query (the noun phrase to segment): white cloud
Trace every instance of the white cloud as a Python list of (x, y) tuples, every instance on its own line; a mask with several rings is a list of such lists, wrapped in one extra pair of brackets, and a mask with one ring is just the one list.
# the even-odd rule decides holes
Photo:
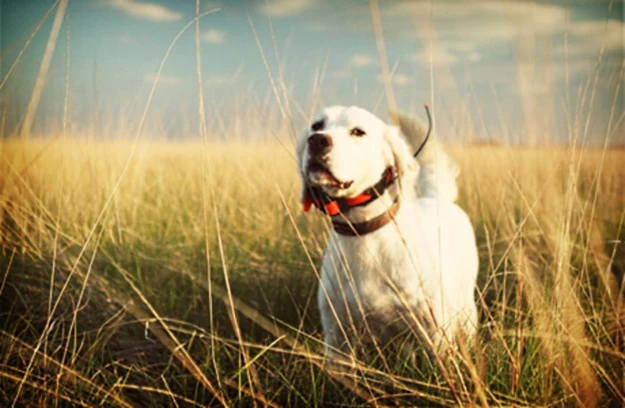
[(263, 14), (274, 17), (285, 17), (300, 14), (309, 9), (314, 4), (314, 0), (268, 0), (267, 3), (261, 2), (257, 7), (258, 11)]
[(470, 53), (476, 50), (473, 44), (460, 40), (454, 41), (445, 41), (441, 43), (446, 49), (456, 51), (462, 53)]
[(310, 21), (303, 24), (302, 27), (303, 28), (308, 31), (317, 32), (329, 32), (333, 31), (333, 29), (327, 22), (317, 21)]
[(328, 73), (327, 77), (331, 79), (343, 80), (344, 79), (353, 78), (354, 76), (350, 69), (346, 68), (340, 68), (335, 70)]
[[(429, 22), (432, 15), (433, 27), (439, 38), (451, 41), (457, 44), (464, 43), (463, 47), (468, 48), (500, 41), (517, 38), (524, 33), (531, 33), (532, 35), (549, 33), (558, 27), (563, 27), (568, 18), (566, 9), (560, 6), (542, 3), (519, 1), (477, 0), (468, 2), (434, 2), (432, 6), (429, 2), (418, 2), (404, 1), (396, 4), (387, 10), (388, 14), (394, 16), (403, 15), (410, 13), (417, 19)], [(419, 24), (419, 35), (428, 36), (429, 24)]]
[(216, 74), (212, 73), (214, 74), (210, 74), (205, 77), (205, 82), (208, 84), (217, 85), (221, 85), (229, 83), (233, 81), (233, 77), (221, 74)]
[[(570, 10), (562, 5), (515, 0), (508, 1), (488, 0), (476, 0), (468, 2), (455, 1), (451, 2), (421, 2), (403, 1), (388, 8), (385, 12), (391, 16), (398, 16), (410, 13), (418, 22), (422, 20), (428, 24), (418, 24), (418, 35), (425, 39), (429, 38), (429, 24), (431, 20), (437, 39), (449, 49), (467, 52), (502, 41), (524, 41), (528, 38), (539, 36), (552, 36), (563, 41), (565, 34), (569, 36), (569, 53), (573, 55), (590, 52), (598, 52), (602, 46), (608, 51), (621, 50), (624, 44), (625, 22), (612, 19), (584, 20), (570, 19)], [(468, 53), (469, 61), (478, 56)]]
[(603, 46), (608, 50), (617, 50), (622, 49), (625, 42), (625, 22), (616, 20), (587, 20), (573, 23), (569, 27), (564, 29), (565, 32), (574, 37), (580, 42), (576, 45), (580, 48), (576, 51), (593, 51), (597, 52)]
[(213, 44), (221, 44), (225, 42), (225, 33), (222, 31), (214, 29), (209, 29), (211, 30), (206, 31), (201, 35), (201, 39), (206, 42)]
[(244, 65), (240, 65), (236, 71), (230, 74), (225, 74), (212, 72), (208, 73), (203, 76), (203, 81), (205, 85), (219, 85), (232, 84), (238, 81), (239, 78), (242, 74), (244, 69)]
[(135, 17), (156, 21), (176, 21), (182, 19), (182, 13), (173, 11), (163, 6), (157, 4), (145, 2), (141, 2), (134, 0), (110, 0), (109, 3), (111, 6), (121, 10), (128, 15)]
[(206, 2), (203, 2), (203, 9), (206, 11), (208, 11), (216, 9), (221, 9), (223, 6), (221, 2), (219, 1), (210, 1)]
[(352, 65), (360, 68), (365, 67), (372, 66), (377, 64), (376, 60), (370, 56), (365, 54), (355, 54), (350, 57), (349, 61), (350, 65)]
[(459, 60), (459, 58), (453, 54), (449, 53), (448, 49), (441, 47), (437, 47), (430, 53), (428, 49), (424, 49), (417, 53), (413, 54), (409, 57), (412, 60), (429, 67), (431, 63), (434, 68), (437, 68), (451, 65)]
[(136, 43), (136, 39), (129, 35), (121, 35), (119, 39), (120, 41), (121, 42), (125, 44), (132, 44)]
[(519, 0), (504, 1), (494, 0), (475, 0), (468, 2), (456, 1), (428, 3), (424, 2), (405, 1), (397, 3), (388, 9), (388, 14), (395, 15), (402, 15), (409, 13), (423, 17), (429, 20), (430, 15), (435, 19), (445, 18), (463, 21), (468, 25), (473, 27), (473, 31), (482, 31), (483, 27), (470, 17), (492, 17), (497, 16), (501, 25), (509, 25), (510, 21), (500, 19), (509, 19), (518, 21), (527, 20), (534, 26), (547, 26), (565, 21), (567, 14), (565, 7), (543, 3), (530, 2)]
[[(570, 7), (563, 3), (534, 2), (515, 0), (506, 1), (484, 0), (476, 0), (468, 2), (455, 1), (447, 2), (415, 2), (407, 1), (391, 4), (382, 11), (389, 20), (410, 14), (418, 37), (426, 48), (412, 59), (429, 67), (429, 46), (434, 47), (433, 64), (438, 67), (452, 63), (502, 60), (495, 50), (512, 54), (512, 59), (509, 63), (521, 64), (525, 61), (533, 62), (550, 60), (554, 64), (557, 73), (564, 72), (565, 53), (571, 74), (588, 72), (593, 65), (580, 60), (596, 57), (603, 48), (611, 61), (618, 58), (625, 44), (625, 23), (618, 19), (591, 19), (573, 15)], [(567, 48), (563, 46), (567, 38)]]
[[(158, 78), (158, 84), (167, 85), (177, 85), (182, 82), (182, 78), (175, 76), (171, 75), (167, 75), (161, 74)], [(154, 82), (157, 77), (156, 73), (149, 73), (144, 76), (144, 80), (148, 82)]]
[[(405, 74), (400, 73), (396, 73), (391, 76), (391, 81), (394, 85), (403, 86), (408, 85), (412, 83), (414, 83), (414, 79)], [(376, 79), (380, 82), (383, 82), (383, 78), (382, 75), (378, 75)]]
[(467, 60), (471, 62), (476, 62), (481, 61), (482, 57), (480, 53), (475, 51), (471, 52), (467, 55)]
[(476, 51), (467, 51), (454, 53), (450, 52), (448, 48), (444, 46), (435, 44), (431, 54), (426, 47), (419, 52), (411, 55), (407, 58), (429, 68), (431, 62), (432, 68), (438, 68), (447, 67), (453, 64), (466, 60), (470, 62), (475, 62), (479, 61), (483, 58), (480, 53)]

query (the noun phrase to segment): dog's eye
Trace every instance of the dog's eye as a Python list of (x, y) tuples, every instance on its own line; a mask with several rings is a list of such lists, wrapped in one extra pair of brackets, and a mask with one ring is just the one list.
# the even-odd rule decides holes
[(354, 127), (356, 128), (351, 129), (350, 134), (353, 136), (358, 136), (358, 137), (366, 135), (365, 134), (365, 132), (361, 129), (357, 127)]
[(316, 131), (318, 131), (323, 130), (324, 126), (324, 121), (322, 120), (318, 120), (320, 121), (314, 122), (311, 126), (311, 130)]

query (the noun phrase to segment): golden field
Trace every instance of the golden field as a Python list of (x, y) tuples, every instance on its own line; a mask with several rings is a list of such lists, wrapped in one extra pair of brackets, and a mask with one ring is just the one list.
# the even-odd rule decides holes
[(316, 301), (317, 271), (328, 228), (321, 214), (304, 214), (298, 202), (299, 190), (291, 138), (267, 142), (188, 142), (96, 140), (55, 136), (38, 140), (5, 139), (0, 144), (1, 351), (0, 382), (2, 404), (151, 406), (260, 405), (318, 406), (339, 405), (562, 405), (605, 406), (625, 399), (623, 292), (625, 192), (624, 149), (571, 147), (525, 147), (501, 145), (458, 145), (449, 147), (461, 168), (459, 202), (474, 222), (480, 253), (480, 273), (476, 294), (482, 326), (477, 339), (451, 355), (441, 375), (425, 365), (410, 366), (395, 358), (389, 368), (371, 355), (350, 375), (338, 375), (324, 369)]

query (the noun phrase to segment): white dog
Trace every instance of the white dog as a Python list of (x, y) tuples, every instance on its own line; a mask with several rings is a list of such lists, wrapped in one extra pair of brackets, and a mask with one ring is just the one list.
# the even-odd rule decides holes
[[(306, 211), (313, 205), (331, 217), (333, 227), (323, 259), (321, 281), (318, 296), (327, 355), (334, 359), (341, 353), (351, 354), (355, 331), (386, 342), (409, 330), (432, 347), (440, 346), (444, 339), (453, 339), (459, 329), (471, 335), (477, 327), (477, 311), (473, 295), (478, 268), (478, 257), (473, 229), (465, 212), (454, 203), (457, 196), (456, 177), (459, 171), (436, 139), (429, 140), (415, 161), (408, 143), (401, 136), (398, 127), (388, 125), (366, 110), (356, 107), (333, 106), (323, 110), (303, 132), (297, 147), (298, 169), (303, 181), (302, 200)], [(396, 115), (401, 130), (416, 148), (423, 142), (426, 132), (418, 122), (404, 115)]]

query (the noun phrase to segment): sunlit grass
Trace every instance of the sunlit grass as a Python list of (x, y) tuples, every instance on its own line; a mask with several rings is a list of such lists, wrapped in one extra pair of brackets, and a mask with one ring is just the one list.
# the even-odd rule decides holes
[[(15, 401), (28, 405), (70, 401), (74, 404), (184, 405), (241, 404), (315, 405), (368, 403), (411, 405), (492, 404), (602, 405), (623, 400), (623, 361), (622, 280), (625, 256), (620, 244), (625, 204), (623, 150), (496, 146), (455, 146), (450, 149), (461, 166), (460, 203), (475, 223), (481, 262), (477, 295), (482, 327), (477, 340), (448, 360), (451, 383), (440, 378), (424, 363), (412, 368), (391, 356), (389, 366), (367, 358), (351, 379), (334, 375), (322, 369), (321, 336), (315, 298), (318, 266), (326, 236), (326, 221), (318, 214), (303, 215), (299, 205), (299, 188), (290, 139), (283, 143), (140, 142), (131, 155), (131, 143), (62, 138), (33, 141), (4, 140), (0, 146), (0, 242), (2, 253), (2, 364), (0, 371), (3, 405)], [(126, 162), (130, 166), (116, 189)]]
[[(152, 93), (138, 114), (111, 120), (127, 124), (126, 129), (111, 129), (107, 140), (102, 127), (88, 135), (71, 134), (69, 119), (70, 48), (67, 61), (62, 133), (46, 128), (42, 140), (1, 140), (0, 151), (0, 405), (55, 406), (59, 404), (121, 406), (291, 405), (296, 406), (362, 405), (615, 405), (624, 400), (623, 304), (625, 188), (624, 149), (582, 148), (593, 106), (585, 88), (576, 111), (569, 131), (581, 138), (573, 146), (531, 148), (505, 145), (455, 146), (450, 149), (460, 165), (460, 203), (475, 224), (480, 256), (480, 271), (476, 293), (481, 325), (476, 341), (464, 344), (444, 358), (441, 373), (425, 360), (412, 365), (392, 354), (383, 357), (365, 348), (359, 366), (340, 376), (324, 367), (316, 299), (317, 271), (328, 227), (320, 214), (304, 215), (298, 202), (299, 186), (294, 164), (292, 119), (308, 115), (290, 96), (281, 68), (273, 74), (261, 41), (257, 41), (280, 113), (269, 117), (254, 103), (238, 106), (236, 115), (207, 117), (201, 92), (198, 141), (158, 142), (158, 131), (151, 134)], [(388, 106), (395, 106), (377, 1), (371, 5)], [(181, 35), (195, 23), (198, 87), (202, 89), (199, 20), (188, 21), (165, 52), (156, 79)], [(30, 102), (21, 136), (28, 139), (48, 68), (40, 70), (40, 83)], [(619, 123), (617, 85), (609, 129)], [(241, 142), (250, 131), (272, 142)], [(520, 88), (532, 85), (530, 75), (518, 79)], [(4, 85), (21, 58), (21, 51), (0, 86)], [(318, 105), (320, 93), (315, 88), (310, 106)], [(273, 38), (276, 62), (281, 67), (277, 44)], [(59, 27), (47, 42), (52, 50)], [(432, 71), (432, 102), (437, 99)], [(196, 1), (196, 16), (200, 17), (201, 3)], [(567, 140), (543, 135), (542, 140)]]

